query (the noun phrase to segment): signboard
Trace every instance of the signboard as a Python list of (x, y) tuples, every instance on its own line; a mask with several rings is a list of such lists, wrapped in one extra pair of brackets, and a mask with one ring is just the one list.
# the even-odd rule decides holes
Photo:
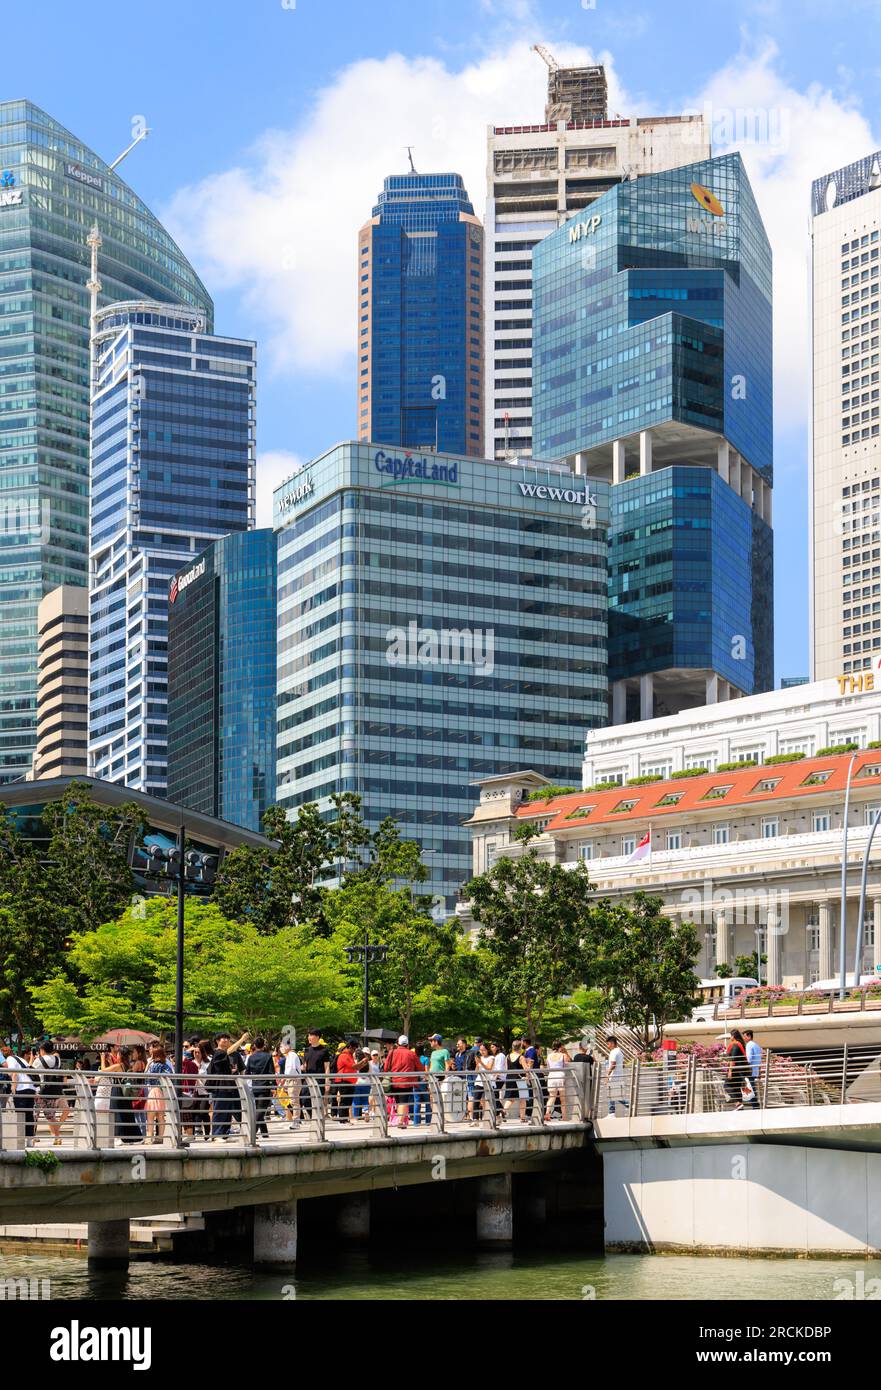
[(104, 181), (102, 177), (85, 168), (80, 164), (73, 162), (66, 162), (64, 172), (67, 177), (98, 191), (104, 191)]
[(206, 560), (203, 556), (201, 560), (180, 576), (174, 576), (171, 582), (169, 594), (169, 602), (173, 604), (184, 590), (192, 583), (206, 573)]

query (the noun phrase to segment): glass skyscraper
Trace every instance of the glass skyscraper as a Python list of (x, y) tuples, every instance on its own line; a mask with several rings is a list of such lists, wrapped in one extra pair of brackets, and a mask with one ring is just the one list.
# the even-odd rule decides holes
[(370, 825), (391, 814), (426, 853), (434, 893), (449, 899), (470, 873), (470, 840), (463, 824), (472, 811), (476, 778), (531, 768), (559, 782), (579, 786), (584, 730), (607, 722), (606, 539), (608, 485), (586, 485), (565, 467), (520, 465), (441, 454), (414, 454), (370, 444), (344, 443), (308, 465), (275, 492), (275, 523), (278, 529), (278, 621), (277, 800), (293, 814), (308, 800), (327, 810), (331, 792), (360, 792)]
[(482, 315), (483, 275), (483, 231), (459, 174), (416, 174), (387, 177), (370, 220), (359, 234), (358, 438), (390, 445), (479, 456), (483, 453), (483, 338)]
[(611, 480), (609, 659), (613, 721), (673, 713), (681, 708), (773, 688), (771, 480), (772, 476), (771, 261), (769, 243), (739, 154), (731, 154), (620, 183), (538, 245), (533, 253), (535, 301), (535, 432), (537, 457), (567, 459), (578, 473)]
[(265, 811), (275, 800), (276, 644), (276, 534), (271, 528), (231, 534), (217, 541), (172, 578), (169, 593), (168, 646), (168, 800), (257, 831)]
[(203, 316), (183, 308), (132, 302), (107, 308), (97, 316), (97, 362), (92, 431), (89, 758), (92, 775), (163, 797), (166, 791), (167, 725), (167, 636), (169, 583), (173, 574), (220, 536), (254, 526), (255, 345), (251, 342), (209, 335)]
[(141, 297), (200, 307), (210, 332), (213, 309), (207, 292), (170, 236), (143, 203), (97, 155), (38, 107), (26, 101), (0, 101), (0, 422), (0, 607), (0, 782), (17, 779), (29, 771), (36, 738), (37, 660), (37, 609), (43, 596), (60, 584), (88, 584), (89, 404), (89, 228), (97, 223), (104, 243), (98, 266), (103, 286), (100, 303)]

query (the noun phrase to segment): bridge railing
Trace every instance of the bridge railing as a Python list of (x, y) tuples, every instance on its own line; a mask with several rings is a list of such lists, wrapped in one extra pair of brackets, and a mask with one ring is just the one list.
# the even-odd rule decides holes
[(15, 1073), (14, 1092), (5, 1072), (0, 1070), (0, 1152), (26, 1149), (124, 1149), (158, 1145), (176, 1149), (200, 1143), (218, 1147), (232, 1142), (252, 1146), (366, 1139), (391, 1140), (407, 1135), (456, 1133), (476, 1129), (491, 1132), (519, 1126), (542, 1128), (563, 1123), (588, 1123), (593, 1110), (590, 1066), (570, 1065), (558, 1072), (538, 1069), (483, 1072), (250, 1075), (96, 1072), (62, 1069), (46, 1072), (37, 1067)]
[(610, 1077), (605, 1063), (597, 1068), (591, 1114), (600, 1117), (671, 1115), (873, 1102), (881, 1105), (881, 1049), (863, 1045), (830, 1049), (804, 1049), (792, 1054), (765, 1049), (759, 1063), (733, 1062), (728, 1056), (700, 1060), (693, 1054), (671, 1054), (667, 1061), (635, 1061)]

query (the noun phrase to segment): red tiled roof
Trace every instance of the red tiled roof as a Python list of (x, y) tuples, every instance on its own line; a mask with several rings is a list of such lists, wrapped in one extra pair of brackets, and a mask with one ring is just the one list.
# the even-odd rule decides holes
[[(557, 797), (545, 803), (537, 800), (521, 806), (516, 813), (518, 818), (551, 817), (546, 830), (577, 829), (598, 824), (619, 823), (697, 811), (716, 811), (752, 805), (765, 805), (799, 796), (825, 797), (845, 791), (850, 753), (800, 759), (796, 761), (671, 779), (635, 786), (617, 786), (607, 791), (583, 791)], [(881, 769), (880, 749), (859, 752), (854, 767), (852, 789), (881, 786), (881, 772), (872, 777), (858, 776), (862, 767), (873, 764)], [(821, 784), (808, 786), (802, 785), (813, 773), (832, 770), (830, 777)], [(724, 796), (705, 801), (706, 793), (716, 787), (731, 787)], [(780, 780), (774, 790), (761, 792), (757, 785), (773, 777)], [(671, 792), (682, 793), (675, 805), (659, 806), (659, 802)], [(595, 807), (588, 815), (570, 818), (573, 811), (586, 804)], [(613, 808), (622, 801), (636, 802), (632, 809), (615, 813)]]

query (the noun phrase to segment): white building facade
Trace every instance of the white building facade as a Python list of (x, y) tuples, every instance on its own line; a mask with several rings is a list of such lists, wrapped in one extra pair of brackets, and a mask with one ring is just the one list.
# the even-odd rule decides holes
[(881, 298), (881, 157), (880, 151), (814, 181), (812, 188), (812, 431), (810, 506), (811, 667), (814, 680), (869, 669), (881, 652), (881, 399), (879, 395), (879, 302)]

